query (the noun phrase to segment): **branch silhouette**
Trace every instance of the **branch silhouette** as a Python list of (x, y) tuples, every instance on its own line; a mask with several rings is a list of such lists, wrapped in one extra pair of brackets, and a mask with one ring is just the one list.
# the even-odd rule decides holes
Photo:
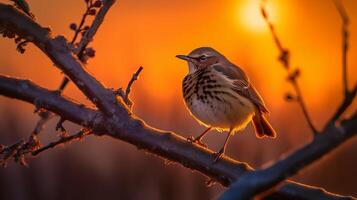
[[(79, 60), (85, 64), (89, 56), (94, 56), (94, 50), (91, 48), (86, 49), (89, 44), (93, 39), (101, 24), (102, 24), (107, 13), (115, 1), (113, 0), (105, 0), (102, 4), (102, 1), (94, 1), (96, 2), (90, 1), (86, 1), (86, 9), (84, 13), (78, 26), (74, 23), (71, 24), (70, 27), (74, 31), (74, 35), (70, 43), (72, 48), (74, 48), (74, 52), (77, 56)], [(31, 134), (33, 135), (37, 135), (43, 130), (45, 125), (50, 119), (54, 117), (54, 114), (48, 111), (44, 111), (39, 113), (40, 120), (37, 122), (33, 131)], [(61, 94), (70, 81), (68, 77), (64, 77), (59, 86), (58, 91)], [(90, 26), (84, 26), (87, 17), (91, 15), (95, 15), (95, 18)], [(82, 32), (82, 37), (78, 43), (76, 43), (78, 36)], [(97, 14), (96, 12), (96, 8), (100, 8)]]
[[(27, 16), (12, 6), (0, 3), (0, 30), (5, 29), (15, 33), (33, 43), (47, 55), (52, 61), (81, 91), (95, 105), (97, 109), (90, 108), (73, 101), (56, 91), (51, 91), (36, 85), (30, 81), (0, 75), (0, 94), (9, 97), (25, 101), (34, 105), (39, 109), (44, 109), (59, 115), (63, 119), (81, 125), (95, 135), (99, 136), (106, 135), (116, 139), (125, 141), (154, 154), (200, 172), (225, 186), (229, 186), (254, 171), (248, 164), (234, 160), (225, 156), (212, 166), (212, 160), (215, 156), (214, 152), (206, 148), (190, 143), (183, 137), (173, 132), (160, 130), (149, 126), (142, 120), (134, 115), (123, 102), (117, 100), (115, 92), (105, 87), (85, 70), (83, 64), (73, 56), (73, 49), (65, 37), (52, 35), (49, 28), (43, 27)], [(310, 199), (314, 197), (318, 199), (354, 199), (350, 197), (345, 197), (330, 193), (318, 188), (286, 180), (282, 187), (265, 197), (267, 199)], [(342, 123), (340, 127), (331, 130), (325, 135), (333, 135), (340, 132), (339, 137), (332, 137), (335, 146), (346, 140), (355, 133), (357, 116), (355, 115)], [(322, 150), (314, 156), (319, 156), (330, 149), (329, 143), (325, 145), (326, 137), (320, 136), (316, 137), (314, 145), (304, 150), (308, 152), (316, 147)], [(292, 167), (289, 164), (286, 168)]]
[[(346, 70), (347, 72), (347, 63), (348, 31), (347, 27), (348, 21), (348, 16), (340, 2), (334, 1), (337, 9), (339, 12), (343, 22), (342, 34), (343, 40), (343, 49), (342, 47), (343, 56), (342, 60), (343, 82), (344, 99), (341, 103), (339, 108), (321, 132), (319, 132), (315, 129), (307, 112), (305, 104), (302, 99), (300, 88), (297, 83), (296, 79), (300, 72), (296, 71), (288, 75), (288, 81), (292, 83), (296, 91), (297, 99), (303, 109), (305, 117), (314, 133), (314, 137), (311, 142), (273, 164), (265, 169), (256, 170), (245, 174), (224, 193), (219, 200), (243, 200), (250, 199), (257, 195), (266, 191), (275, 186), (290, 176), (294, 175), (308, 165), (317, 160), (331, 151), (336, 148), (345, 141), (357, 134), (357, 110), (355, 110), (351, 117), (342, 121), (338, 124), (335, 123), (341, 116), (344, 112), (351, 104), (356, 94), (357, 86), (351, 91), (348, 90)], [(289, 69), (289, 51), (283, 48), (279, 38), (272, 23), (269, 19), (265, 7), (265, 0), (261, 7), (262, 15), (269, 27), (277, 47), (280, 51), (281, 55), (279, 59), (287, 70)]]

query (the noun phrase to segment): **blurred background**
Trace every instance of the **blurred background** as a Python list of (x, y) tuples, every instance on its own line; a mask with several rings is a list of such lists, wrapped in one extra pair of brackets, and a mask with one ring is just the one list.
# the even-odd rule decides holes
[[(263, 97), (271, 112), (270, 121), (278, 133), (277, 139), (256, 139), (251, 124), (239, 134), (235, 135), (228, 145), (227, 154), (256, 168), (263, 167), (311, 140), (311, 133), (297, 104), (284, 101), (283, 95), (292, 89), (285, 80), (286, 73), (277, 60), (278, 52), (259, 11), (259, 0), (224, 0), (220, 1), (186, 0), (117, 0), (90, 46), (96, 49), (96, 57), (87, 64), (88, 71), (109, 88), (124, 87), (139, 66), (145, 67), (139, 79), (134, 85), (131, 96), (134, 103), (134, 113), (154, 127), (177, 132), (185, 136), (196, 136), (204, 130), (188, 113), (183, 103), (181, 91), (181, 82), (188, 70), (185, 62), (174, 58), (178, 54), (186, 54), (196, 47), (205, 46), (214, 47), (244, 69)], [(7, 168), (0, 168), (0, 199), (115, 199), (214, 199), (226, 189), (218, 184), (206, 187), (207, 178), (198, 173), (177, 165), (168, 165), (161, 159), (124, 142), (105, 137), (90, 136), (81, 141), (45, 152), (34, 158), (29, 159), (29, 168), (10, 162)], [(335, 110), (342, 98), (341, 69), (341, 21), (332, 1), (320, 0), (270, 0), (267, 5), (270, 16), (284, 45), (290, 49), (292, 66), (302, 69), (300, 82), (307, 105), (317, 127), (321, 128)], [(291, 179), (324, 188), (331, 192), (357, 196), (357, 141), (355, 137)], [(45, 55), (32, 45), (27, 45), (25, 55), (18, 54), (13, 40), (0, 38), (0, 73), (16, 77), (27, 78), (44, 87), (56, 90), (63, 76)], [(30, 5), (32, 11), (42, 25), (51, 27), (54, 34), (62, 34), (72, 39), (73, 33), (69, 28), (70, 22), (78, 23), (85, 8), (84, 0), (51, 1), (45, 0), (31, 0)], [(34, 106), (0, 96), (0, 144), (11, 144), (21, 138), (28, 137), (38, 119), (33, 113)], [(351, 25), (349, 72), (350, 85), (357, 81), (357, 28), (357, 2), (349, 0), (342, 1), (350, 17)], [(59, 136), (54, 129), (58, 119), (53, 119), (41, 136), (43, 145)], [(213, 132), (204, 139), (211, 149), (217, 150), (223, 143), (224, 135)], [(90, 104), (74, 85), (70, 84), (65, 91), (65, 95), (82, 102)], [(64, 126), (73, 133), (79, 128), (67, 121)], [(356, 109), (357, 105), (355, 101), (352, 108)]]

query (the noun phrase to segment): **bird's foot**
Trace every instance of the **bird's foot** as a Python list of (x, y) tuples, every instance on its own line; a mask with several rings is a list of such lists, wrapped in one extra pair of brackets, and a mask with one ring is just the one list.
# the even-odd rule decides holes
[(219, 151), (214, 153), (215, 157), (212, 163), (213, 164), (215, 164), (224, 154), (224, 150), (222, 149)]
[(203, 147), (207, 148), (208, 147), (205, 143), (201, 142), (201, 140), (197, 138), (195, 138), (192, 136), (190, 137), (188, 137), (187, 140), (188, 142), (197, 144)]

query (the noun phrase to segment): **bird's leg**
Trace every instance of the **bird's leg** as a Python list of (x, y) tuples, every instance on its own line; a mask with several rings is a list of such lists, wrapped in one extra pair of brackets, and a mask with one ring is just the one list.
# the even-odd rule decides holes
[(229, 139), (232, 131), (234, 129), (230, 129), (230, 131), (229, 131), (224, 143), (223, 147), (217, 152), (215, 154), (216, 157), (215, 158), (213, 161), (213, 163), (216, 163), (218, 160), (224, 153)]
[(199, 137), (193, 138), (192, 136), (186, 139), (190, 142), (193, 143), (198, 143), (196, 144), (200, 145), (204, 147), (207, 147), (207, 145), (201, 142), (201, 140), (212, 128), (213, 127), (208, 127), (203, 133), (198, 136)]

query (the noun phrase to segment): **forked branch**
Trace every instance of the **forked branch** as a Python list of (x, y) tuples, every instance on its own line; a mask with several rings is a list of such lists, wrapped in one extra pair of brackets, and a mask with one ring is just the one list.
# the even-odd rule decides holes
[(291, 69), (290, 58), (290, 53), (288, 49), (284, 48), (281, 41), (276, 32), (274, 24), (270, 21), (269, 15), (266, 10), (265, 7), (266, 2), (267, 1), (263, 0), (261, 4), (261, 11), (262, 15), (270, 30), (277, 48), (278, 48), (280, 54), (279, 56), (279, 60), (284, 67), (287, 72), (288, 76), (287, 79), (292, 85), (295, 91), (295, 96), (291, 95), (292, 94), (287, 94), (287, 100), (295, 100), (300, 106), (303, 112), (305, 118), (308, 124), (314, 135), (315, 135), (319, 132), (318, 131), (315, 127), (312, 121), (312, 119), (309, 113), (299, 85), (297, 79), (300, 75), (300, 70), (298, 69), (293, 70)]
[[(67, 41), (63, 36), (52, 37), (48, 29), (44, 28), (25, 15), (10, 6), (5, 5), (0, 3), (0, 27), (4, 27), (27, 39), (32, 42), (44, 52), (53, 62), (96, 106), (98, 110), (91, 109), (70, 100), (57, 92), (52, 92), (38, 86), (28, 81), (0, 76), (0, 94), (6, 96), (19, 99), (33, 104), (57, 114), (64, 119), (78, 124), (93, 131), (97, 135), (108, 135), (114, 138), (128, 142), (140, 148), (169, 160), (179, 163), (186, 167), (196, 170), (227, 186), (239, 179), (242, 175), (254, 170), (248, 164), (236, 161), (225, 156), (212, 166), (212, 160), (215, 155), (213, 151), (187, 142), (186, 138), (172, 132), (159, 130), (151, 127), (131, 113), (122, 102), (118, 101), (113, 91), (106, 88), (98, 81), (86, 71), (82, 63), (73, 56)], [(305, 199), (307, 194), (317, 194), (326, 199), (342, 199), (348, 197), (343, 197), (323, 191), (319, 188), (315, 188), (289, 181), (287, 181), (285, 186), (267, 197), (278, 197), (288, 199)], [(345, 130), (344, 135), (350, 135), (353, 130), (350, 129), (350, 123), (354, 122), (355, 117), (341, 124), (342, 130)], [(347, 136), (339, 140), (333, 140), (339, 145)], [(320, 148), (328, 148), (324, 146)]]
[[(336, 148), (345, 141), (357, 134), (357, 110), (355, 110), (353, 115), (347, 120), (341, 121), (339, 125), (335, 124), (335, 122), (351, 104), (356, 94), (356, 88), (349, 92), (347, 86), (347, 77), (346, 73), (347, 63), (348, 29), (347, 31), (348, 18), (342, 6), (335, 2), (338, 9), (344, 22), (343, 29), (343, 72), (343, 85), (345, 97), (338, 110), (321, 133), (314, 136), (313, 141), (287, 156), (276, 162), (269, 167), (268, 168), (251, 172), (245, 174), (235, 183), (221, 196), (220, 200), (244, 200), (253, 198), (254, 196), (262, 193), (275, 186), (282, 181), (298, 172), (308, 165), (317, 160), (331, 151)], [(262, 3), (262, 14), (268, 25), (279, 50), (281, 51), (281, 55), (285, 55), (281, 43), (275, 31), (272, 23), (270, 22), (263, 3)], [(301, 92), (296, 81), (296, 75), (292, 74), (289, 78), (295, 88), (298, 97), (301, 96)], [(280, 60), (288, 70), (289, 64), (288, 53), (287, 56), (281, 56)], [(304, 103), (302, 99), (298, 99), (304, 111)], [(309, 116), (304, 112), (307, 119), (311, 122)], [(312, 123), (310, 126), (313, 128)]]
[[(212, 166), (211, 163), (215, 155), (214, 152), (206, 148), (187, 142), (187, 139), (175, 133), (152, 128), (133, 116), (129, 118), (119, 118), (118, 121), (105, 119), (101, 112), (97, 111), (74, 102), (69, 99), (48, 90), (40, 87), (29, 81), (7, 77), (0, 75), (0, 95), (18, 99), (33, 104), (38, 101), (41, 106), (67, 120), (83, 126), (91, 130), (97, 135), (108, 135), (114, 138), (125, 141), (154, 154), (160, 156), (164, 159), (173, 161), (186, 167), (197, 171), (226, 186), (230, 185), (240, 178), (244, 174), (253, 170), (248, 164), (234, 160), (228, 157), (224, 157)], [(320, 199), (353, 199), (349, 197), (345, 197), (329, 193), (317, 187), (313, 187), (287, 180), (284, 186), (267, 197), (267, 199), (271, 198), (292, 199), (308, 199), (311, 195), (320, 197)]]

